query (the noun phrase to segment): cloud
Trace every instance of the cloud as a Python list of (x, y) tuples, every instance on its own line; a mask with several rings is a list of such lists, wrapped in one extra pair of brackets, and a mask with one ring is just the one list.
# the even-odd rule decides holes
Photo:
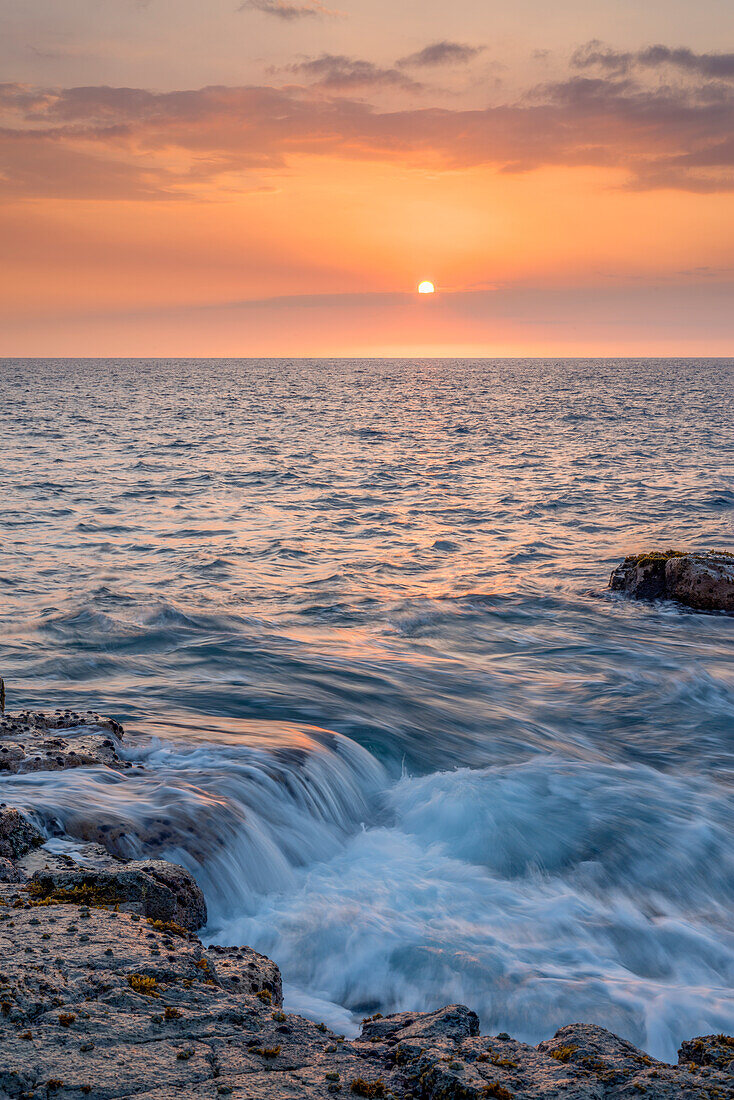
[(134, 201), (176, 197), (175, 180), (171, 177), (171, 186), (167, 191), (165, 166), (152, 173), (124, 156), (116, 156), (109, 146), (100, 148), (98, 143), (89, 144), (61, 141), (51, 132), (38, 131), (21, 133), (0, 129), (0, 146), (3, 152), (4, 167), (0, 169), (0, 195), (10, 199), (51, 197), (73, 200), (85, 199), (96, 200), (120, 199)]
[(626, 74), (637, 68), (657, 68), (669, 66), (694, 75), (710, 79), (729, 80), (734, 79), (734, 53), (697, 53), (686, 47), (672, 48), (662, 45), (654, 45), (638, 51), (617, 51), (596, 40), (592, 40), (574, 52), (571, 60), (574, 68), (583, 69), (595, 67), (611, 73)]
[(379, 66), (369, 61), (351, 58), (343, 55), (324, 54), (319, 57), (307, 59), (286, 67), (286, 71), (312, 78), (321, 86), (338, 89), (361, 87), (400, 87), (406, 89), (417, 89), (422, 86), (409, 78), (396, 68)]
[[(333, 54), (300, 62), (300, 70), (316, 77), (317, 91), (311, 86), (217, 86), (161, 93), (132, 88), (90, 87), (47, 89), (12, 84), (0, 85), (0, 144), (2, 148), (0, 194), (124, 198), (199, 196), (208, 199), (230, 190), (249, 190), (263, 184), (263, 173), (277, 174), (299, 155), (378, 160), (423, 169), (488, 167), (503, 173), (525, 172), (548, 166), (593, 166), (618, 170), (621, 185), (634, 189), (673, 188), (695, 192), (734, 190), (734, 88), (719, 84), (716, 96), (708, 94), (708, 86), (649, 88), (627, 75), (576, 76), (537, 88), (520, 101), (476, 110), (430, 107), (385, 110), (346, 94), (353, 86), (388, 86), (395, 71)], [(334, 93), (324, 98), (323, 85)]]
[(484, 46), (472, 46), (444, 40), (428, 45), (421, 50), (398, 60), (397, 65), (403, 67), (423, 67), (444, 66), (467, 63), (484, 51)]
[(239, 5), (238, 11), (253, 10), (273, 16), (284, 21), (293, 21), (309, 17), (318, 17), (329, 16), (337, 14), (328, 8), (318, 0), (301, 0), (297, 3), (290, 0), (245, 0)]

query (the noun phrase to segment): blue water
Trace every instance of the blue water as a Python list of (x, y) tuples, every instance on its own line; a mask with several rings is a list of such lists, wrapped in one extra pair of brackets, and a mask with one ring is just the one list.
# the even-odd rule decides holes
[(734, 1027), (734, 803), (731, 784), (734, 723), (734, 619), (626, 601), (603, 591), (612, 566), (630, 550), (673, 545), (732, 549), (734, 508), (734, 361), (275, 361), (1, 361), (0, 670), (8, 685), (8, 707), (89, 706), (123, 720), (129, 758), (146, 766), (122, 776), (91, 769), (0, 779), (0, 797), (32, 810), (51, 836), (87, 839), (102, 821), (119, 854), (155, 853), (187, 863), (204, 887), (210, 910), (208, 941), (248, 943), (274, 957), (284, 972), (288, 1005), (350, 1032), (365, 1012), (431, 1008), (456, 999), (478, 1010), (484, 1027), (536, 1042), (572, 1019), (601, 1023), (666, 1058), (685, 1037)]

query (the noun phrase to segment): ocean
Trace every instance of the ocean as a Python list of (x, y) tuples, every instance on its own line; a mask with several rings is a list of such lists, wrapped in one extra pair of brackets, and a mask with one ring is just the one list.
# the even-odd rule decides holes
[(478, 1011), (484, 1029), (536, 1042), (573, 1020), (600, 1024), (669, 1060), (682, 1039), (734, 1027), (734, 796), (734, 621), (729, 617), (629, 601), (604, 591), (611, 568), (629, 551), (672, 547), (734, 549), (734, 360), (574, 361), (1, 360), (0, 668), (11, 709), (92, 708), (123, 721), (127, 759), (143, 766), (122, 774), (92, 768), (0, 778), (0, 799), (33, 812), (58, 850), (72, 851), (101, 821), (117, 855), (158, 855), (186, 864), (205, 890), (210, 915), (204, 942), (253, 945), (282, 967), (287, 1007), (353, 1035), (362, 1016), (463, 1002)]

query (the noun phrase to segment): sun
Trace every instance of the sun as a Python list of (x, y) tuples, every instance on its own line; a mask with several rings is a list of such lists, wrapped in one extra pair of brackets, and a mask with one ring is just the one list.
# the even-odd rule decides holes
[(418, 287), (418, 294), (432, 294), (436, 291), (433, 283), (429, 281), (422, 281)]

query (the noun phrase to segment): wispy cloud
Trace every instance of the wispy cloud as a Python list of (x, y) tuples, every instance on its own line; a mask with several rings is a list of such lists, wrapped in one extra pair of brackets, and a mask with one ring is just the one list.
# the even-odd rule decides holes
[(133, 88), (92, 87), (41, 89), (15, 84), (0, 85), (0, 143), (4, 149), (0, 193), (14, 197), (57, 194), (67, 197), (168, 198), (191, 194), (211, 198), (224, 188), (249, 189), (262, 184), (262, 172), (279, 173), (297, 155), (376, 160), (429, 169), (489, 167), (502, 173), (525, 172), (547, 166), (594, 166), (618, 170), (620, 185), (639, 190), (667, 188), (697, 192), (734, 191), (734, 87), (701, 76), (699, 82), (649, 87), (629, 74), (572, 75), (566, 80), (540, 86), (517, 102), (474, 110), (427, 107), (385, 110), (348, 94), (355, 88), (381, 89), (408, 79), (397, 70), (335, 54), (301, 61), (294, 69), (315, 81), (307, 86), (217, 86), (163, 93)]
[(637, 68), (658, 69), (666, 66), (701, 77), (725, 80), (734, 79), (734, 53), (698, 53), (686, 47), (672, 48), (658, 44), (636, 51), (617, 51), (597, 40), (592, 40), (576, 50), (572, 56), (572, 65), (578, 69), (598, 68), (614, 74), (626, 74)]
[(320, 17), (329, 16), (337, 14), (318, 0), (275, 0), (245, 0), (239, 6), (238, 11), (253, 10), (258, 11), (285, 21), (294, 21), (310, 17)]
[(368, 61), (342, 55), (324, 54), (315, 58), (309, 58), (286, 67), (286, 71), (313, 79), (321, 86), (339, 89), (345, 89), (361, 87), (398, 87), (406, 89), (417, 89), (422, 86), (394, 67), (383, 67)]
[(467, 63), (483, 52), (485, 47), (481, 46), (473, 46), (445, 40), (430, 44), (416, 52), (398, 60), (396, 64), (402, 67), (426, 67), (447, 66)]

